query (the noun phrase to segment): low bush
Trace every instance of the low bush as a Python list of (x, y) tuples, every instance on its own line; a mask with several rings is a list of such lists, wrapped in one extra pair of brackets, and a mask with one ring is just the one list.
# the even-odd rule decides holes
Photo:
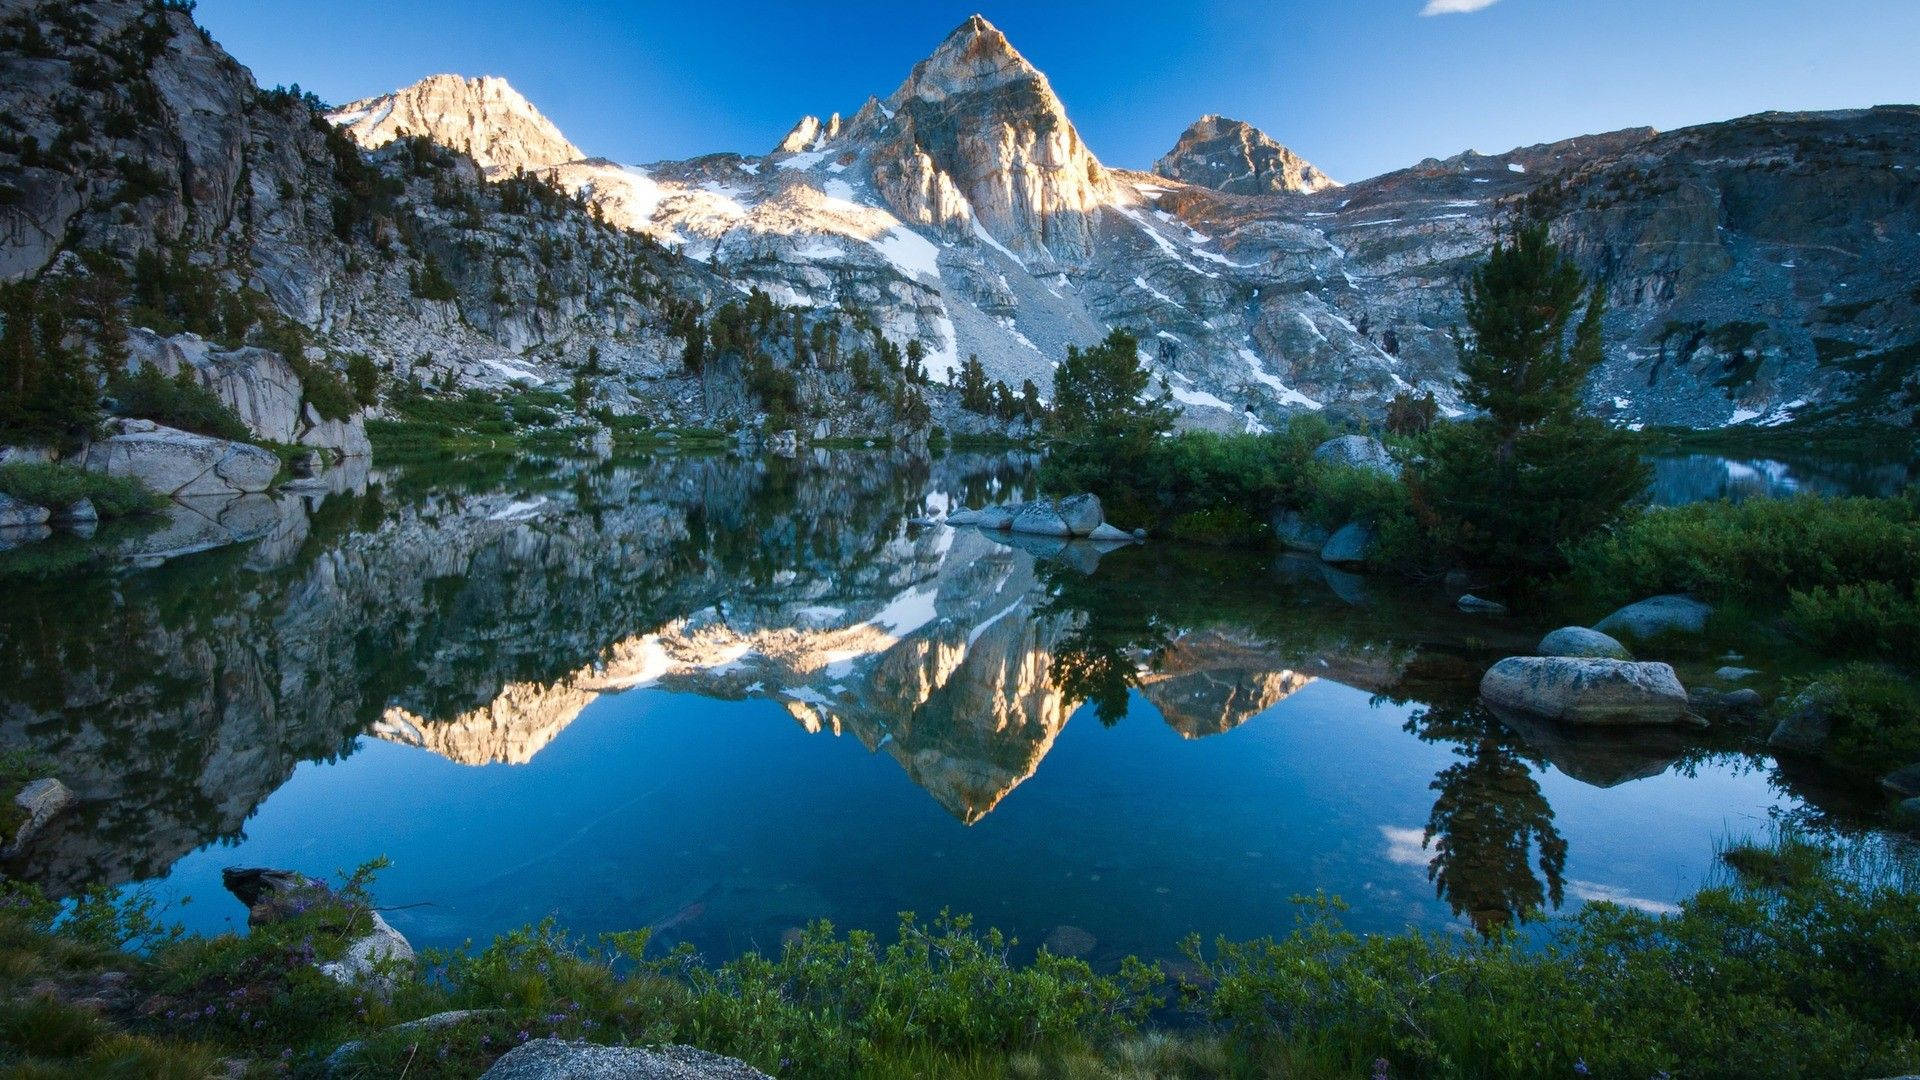
[(1647, 511), (1614, 531), (1590, 538), (1570, 551), (1573, 581), (1598, 601), (1623, 602), (1661, 593), (1691, 592), (1710, 600), (1756, 599), (1785, 600), (1790, 593), (1828, 589), (1827, 603), (1809, 599), (1805, 612), (1813, 627), (1827, 621), (1817, 609), (1830, 607), (1837, 618), (1841, 608), (1892, 600), (1891, 592), (1841, 600), (1831, 591), (1883, 583), (1902, 593), (1920, 578), (1920, 494), (1895, 497), (1753, 499), (1738, 503), (1716, 502)]
[(1786, 716), (1805, 706), (1815, 707), (1830, 717), (1832, 729), (1820, 753), (1831, 765), (1867, 781), (1905, 764), (1920, 761), (1920, 687), (1891, 669), (1870, 662), (1853, 662), (1825, 673), (1795, 692), (1783, 695), (1776, 704), (1778, 715)]
[[(1809, 1077), (1897, 1075), (1920, 1065), (1920, 913), (1910, 874), (1864, 864), (1820, 844), (1791, 836), (1727, 851), (1728, 880), (1706, 887), (1670, 916), (1592, 902), (1533, 937), (1414, 932), (1362, 935), (1345, 927), (1337, 900), (1303, 900), (1296, 929), (1286, 937), (1188, 946), (1180, 994), (1208, 1023), (1165, 1032), (1148, 1026), (1166, 993), (1163, 973), (1130, 959), (1109, 975), (1044, 951), (1020, 964), (1012, 941), (945, 914), (928, 924), (904, 915), (892, 943), (816, 923), (771, 958), (752, 954), (712, 967), (686, 947), (649, 957), (646, 931), (609, 935), (594, 949), (547, 924), (503, 935), (482, 949), (424, 953), (418, 976), (399, 975), (390, 997), (332, 983), (312, 967), (365, 924), (364, 874), (340, 894), (344, 904), (319, 904), (241, 936), (183, 940), (160, 933), (139, 905), (118, 911), (100, 891), (59, 906), (14, 883), (0, 903), (0, 967), (12, 976), (0, 1013), (0, 1063), (22, 1076), (104, 1075), (111, 1060), (132, 1062), (119, 1075), (204, 1076), (206, 1062), (232, 1058), (255, 1074), (338, 1075), (324, 1060), (345, 1041), (359, 1040), (348, 1073), (417, 1078), (474, 1077), (514, 1045), (548, 1036), (615, 1044), (687, 1043), (742, 1059), (780, 1077), (987, 1076), (1590, 1076)], [(102, 969), (129, 972), (140, 1005), (104, 1015), (61, 1004), (42, 989), (91, 984)], [(453, 1009), (472, 1010), (457, 1023), (406, 1030), (393, 1025)]]
[(222, 439), (245, 441), (251, 438), (249, 430), (234, 412), (212, 391), (196, 382), (190, 369), (183, 365), (173, 378), (166, 377), (156, 367), (144, 366), (131, 376), (117, 371), (110, 379), (107, 390), (119, 415), (146, 419), (165, 426)]
[(166, 503), (165, 497), (154, 492), (132, 478), (107, 476), (56, 463), (16, 463), (0, 466), (0, 492), (53, 511), (84, 499), (91, 500), (98, 515), (104, 519), (123, 517), (154, 511)]

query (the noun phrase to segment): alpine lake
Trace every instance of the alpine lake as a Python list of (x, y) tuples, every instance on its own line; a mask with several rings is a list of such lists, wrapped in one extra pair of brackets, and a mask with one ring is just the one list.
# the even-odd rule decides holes
[[(457, 946), (549, 917), (578, 935), (651, 926), (660, 945), (688, 942), (712, 960), (773, 949), (813, 920), (888, 933), (904, 911), (967, 913), (1020, 939), (1108, 966), (1127, 954), (1171, 960), (1188, 933), (1246, 938), (1288, 930), (1297, 895), (1338, 894), (1358, 930), (1486, 927), (1603, 900), (1664, 912), (1716, 877), (1724, 846), (1796, 822), (1866, 845), (1905, 843), (1869, 829), (1872, 808), (1744, 733), (1716, 728), (1585, 735), (1493, 717), (1477, 700), (1478, 677), (1498, 657), (1530, 652), (1543, 631), (1604, 612), (1461, 613), (1452, 591), (1342, 573), (1308, 557), (1149, 543), (1100, 546), (1022, 539), (937, 523), (945, 510), (1035, 495), (1031, 456), (818, 451), (791, 459), (673, 454), (582, 460), (461, 461), (337, 469), (326, 489), (276, 495), (252, 541), (184, 555), (132, 534), (113, 563), (0, 579), (0, 749), (54, 762), (83, 802), (9, 870), (63, 896), (98, 884), (153, 899), (162, 918), (207, 933), (245, 927), (246, 910), (220, 886), (223, 866), (271, 866), (330, 876), (383, 856), (374, 891), (389, 921), (419, 946)], [(1882, 489), (1908, 478), (1693, 455), (1660, 459), (1653, 501)], [(1769, 697), (1795, 673), (1791, 654), (1718, 645), (1671, 658), (1687, 685), (1731, 687), (1714, 672), (1736, 662)]]

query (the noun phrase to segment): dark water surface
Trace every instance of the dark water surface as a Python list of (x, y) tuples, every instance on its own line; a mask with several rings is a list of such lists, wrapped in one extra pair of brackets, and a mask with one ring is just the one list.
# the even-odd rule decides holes
[(279, 528), (253, 544), (167, 560), (158, 566), (13, 583), (0, 615), (0, 748), (41, 755), (89, 802), (14, 869), (64, 895), (95, 881), (148, 892), (192, 930), (239, 926), (245, 913), (218, 885), (223, 865), (272, 865), (326, 875), (386, 855), (376, 894), (415, 944), (454, 944), (551, 916), (578, 933), (646, 926), (716, 957), (770, 947), (813, 918), (886, 931), (901, 910), (969, 912), (1034, 944), (1070, 926), (1092, 935), (1091, 957), (1169, 956), (1187, 932), (1248, 937), (1288, 929), (1294, 894), (1339, 893), (1362, 929), (1480, 925), (1603, 898), (1663, 911), (1709, 879), (1719, 844), (1766, 831), (1777, 813), (1848, 819), (1738, 738), (1667, 733), (1595, 738), (1497, 720), (1474, 703), (1478, 675), (1496, 657), (1529, 650), (1552, 616), (1479, 619), (1454, 612), (1447, 593), (1390, 587), (1298, 559), (1140, 544), (1112, 550), (1002, 540), (912, 519), (1030, 486), (1031, 461), (955, 456), (929, 463), (851, 452), (783, 461), (702, 458), (379, 471), (335, 494), (284, 497)]

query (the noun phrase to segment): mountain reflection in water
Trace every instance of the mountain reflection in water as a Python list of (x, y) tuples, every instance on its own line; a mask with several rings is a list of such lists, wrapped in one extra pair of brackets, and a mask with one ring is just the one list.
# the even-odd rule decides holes
[[(702, 458), (376, 470), (361, 487), (292, 502), (268, 539), (138, 569), (15, 583), (0, 620), (0, 746), (45, 758), (87, 802), (14, 868), (56, 892), (205, 872), (211, 843), (250, 844), (248, 819), (306, 763), (380, 758), (362, 736), (428, 751), (471, 771), (475, 791), (501, 768), (534, 769), (591, 709), (637, 689), (717, 703), (773, 703), (808, 734), (850, 739), (891, 760), (952, 819), (976, 829), (1043, 765), (1082, 704), (1104, 724), (1163, 722), (1184, 744), (1210, 743), (1322, 684), (1352, 688), (1399, 716), (1415, 741), (1369, 734), (1361, 715), (1333, 710), (1327, 745), (1376, 745), (1382, 795), (1347, 787), (1312, 790), (1314, 762), (1263, 759), (1272, 770), (1305, 769), (1302, 789), (1268, 791), (1316, 820), (1271, 884), (1318, 886), (1318, 862), (1359, 859), (1367, 876), (1418, 863), (1448, 910), (1486, 928), (1619, 887), (1567, 879), (1570, 852), (1546, 793), (1553, 770), (1594, 791), (1710, 761), (1721, 773), (1700, 813), (1766, 813), (1779, 799), (1741, 779), (1749, 760), (1673, 736), (1592, 739), (1484, 712), (1472, 691), (1487, 662), (1531, 647), (1541, 626), (1461, 616), (1440, 594), (1360, 580), (1305, 559), (1161, 546), (1025, 541), (914, 521), (956, 505), (1031, 495), (1031, 459), (956, 455), (929, 462), (879, 453), (819, 453), (796, 461)], [(1074, 893), (1031, 870), (1066, 856), (1033, 847), (1049, 840), (1091, 853), (1107, 842), (1173, 861), (1152, 873), (1178, 878), (1184, 849), (1271, 829), (1257, 796), (1233, 795), (1216, 836), (1196, 843), (1183, 822), (1139, 823), (1162, 834), (1103, 839), (1105, 825), (1013, 822), (978, 845), (997, 847), (1004, 922), (1044, 919)], [(1143, 766), (1159, 773), (1146, 783), (1236, 791), (1246, 763), (1172, 746), (1145, 760), (1063, 766), (1050, 799), (1111, 790), (1111, 778)], [(728, 919), (718, 883), (652, 882), (640, 912), (601, 897), (610, 925), (662, 922), (719, 950), (766, 942), (699, 927)], [(507, 871), (463, 887), (497, 915), (434, 914), (428, 936), (458, 941), (546, 895)], [(859, 924), (875, 918), (826, 879), (767, 886), (785, 905)], [(960, 904), (929, 876), (871, 887), (874, 911)], [(1272, 899), (1243, 895), (1219, 919), (1259, 933), (1288, 925)], [(1160, 912), (1141, 878), (1138, 905), (1111, 916), (1149, 922), (1144, 938), (1207, 912)], [(637, 808), (655, 789), (642, 788), (609, 809), (671, 838), (679, 821)], [(927, 854), (961, 842), (914, 818), (894, 840)], [(425, 845), (456, 836), (463, 822), (423, 819), (387, 823)], [(1379, 920), (1429, 920), (1420, 905), (1384, 888), (1374, 899)], [(591, 800), (582, 772), (528, 816)], [(272, 835), (324, 832), (342, 800), (330, 804)], [(1425, 784), (1426, 826), (1385, 818)], [(1123, 873), (1098, 856), (1077, 881), (1117, 885)], [(778, 815), (780, 799), (752, 806), (737, 775), (738, 815)], [(1363, 749), (1323, 763), (1328, 778), (1366, 760)], [(820, 766), (807, 779), (829, 791), (845, 766)], [(818, 875), (873, 876), (814, 859)], [(1687, 858), (1721, 836), (1684, 835)], [(1324, 713), (1344, 696), (1317, 695), (1309, 710)], [(606, 881), (634, 875), (613, 860)], [(709, 739), (744, 737), (722, 725)]]

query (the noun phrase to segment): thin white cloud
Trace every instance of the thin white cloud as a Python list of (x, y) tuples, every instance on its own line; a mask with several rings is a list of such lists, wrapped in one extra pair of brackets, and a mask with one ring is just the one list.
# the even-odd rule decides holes
[(1469, 13), (1479, 11), (1491, 6), (1499, 0), (1428, 0), (1420, 15), (1428, 16)]

